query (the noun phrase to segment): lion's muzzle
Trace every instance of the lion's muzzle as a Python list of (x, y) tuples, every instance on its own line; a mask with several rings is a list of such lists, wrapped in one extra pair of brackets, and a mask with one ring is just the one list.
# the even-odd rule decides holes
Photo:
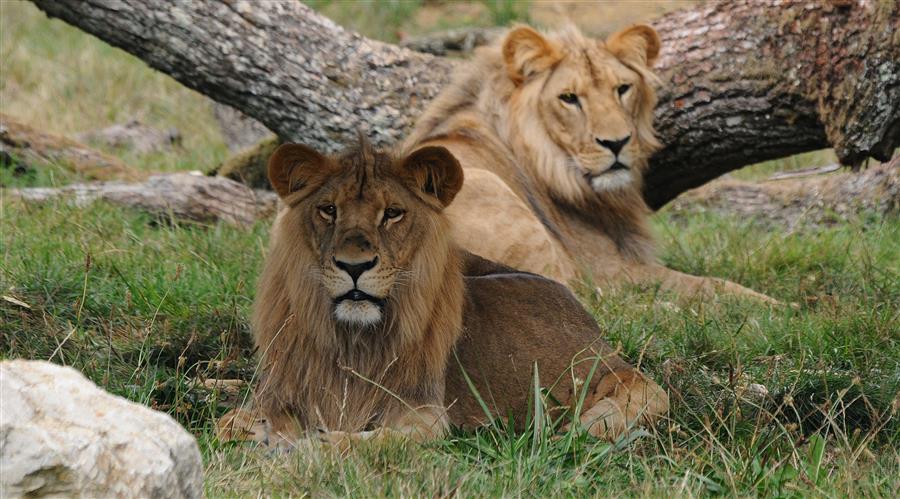
[(332, 292), (334, 307), (334, 313), (337, 320), (360, 326), (370, 326), (381, 321), (385, 304), (385, 299), (382, 295), (384, 281), (379, 278), (379, 259), (377, 255), (368, 259), (342, 258), (340, 256), (332, 257), (332, 262), (337, 272), (327, 284)]
[(335, 305), (346, 300), (358, 302), (367, 301), (372, 303), (380, 307), (384, 307), (385, 300), (382, 298), (378, 298), (358, 289), (354, 289), (334, 299)]
[(350, 276), (354, 283), (358, 281), (360, 276), (365, 272), (374, 268), (378, 263), (378, 258), (376, 255), (372, 260), (356, 263), (352, 263), (338, 260), (334, 257), (331, 258), (336, 267), (346, 272)]

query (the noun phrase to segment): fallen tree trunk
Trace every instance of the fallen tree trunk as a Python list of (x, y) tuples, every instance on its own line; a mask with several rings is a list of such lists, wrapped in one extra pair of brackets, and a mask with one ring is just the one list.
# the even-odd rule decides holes
[(143, 183), (101, 182), (69, 185), (59, 188), (35, 188), (13, 189), (6, 191), (10, 197), (28, 202), (43, 202), (53, 199), (64, 199), (80, 205), (101, 199), (114, 204), (142, 210), (158, 216), (201, 222), (214, 222), (220, 220), (233, 225), (248, 226), (258, 219), (275, 214), (278, 198), (272, 191), (255, 190), (225, 177), (213, 177), (189, 173), (153, 175)]
[(843, 164), (857, 166), (869, 156), (886, 162), (900, 142), (900, 7), (895, 2), (830, 1), (731, 0), (663, 17), (654, 24), (666, 44), (660, 60), (668, 85), (656, 117), (665, 147), (658, 154), (644, 188), (650, 206), (659, 207), (679, 193), (702, 184), (726, 172), (749, 164), (831, 146)]
[[(656, 121), (665, 149), (656, 155), (646, 176), (645, 198), (656, 209), (684, 191), (747, 164), (832, 146), (843, 163), (856, 165), (869, 156), (886, 161), (900, 142), (900, 7), (894, 2), (842, 1), (724, 0), (695, 9), (671, 13), (654, 23), (664, 42), (659, 68), (665, 82)], [(303, 142), (323, 150), (333, 151), (363, 128), (377, 145), (386, 145), (401, 140), (423, 108), (448, 80), (454, 62), (363, 38), (336, 25), (299, 2), (267, 2), (223, 1), (170, 3), (159, 0), (31, 0), (49, 15), (58, 17), (132, 53), (190, 87), (255, 118), (286, 140)]]
[(710, 211), (789, 230), (804, 226), (814, 227), (842, 222), (861, 213), (900, 213), (900, 156), (888, 163), (872, 167), (861, 173), (844, 173), (794, 178), (786, 178), (756, 182), (723, 179), (711, 182), (678, 198), (667, 209), (676, 216), (704, 211)]
[(93, 149), (81, 143), (68, 138), (37, 130), (8, 116), (0, 114), (0, 168), (11, 168), (13, 176), (26, 175), (39, 169), (48, 163), (59, 165), (87, 179), (106, 180), (136, 180), (143, 177), (142, 173), (128, 166), (118, 159)]
[[(900, 212), (900, 156), (890, 163), (872, 167), (861, 173), (846, 173), (754, 182), (722, 179), (691, 191), (673, 202), (668, 209), (676, 217), (701, 211), (711, 211), (790, 229), (803, 225), (832, 224), (866, 211), (885, 214)], [(101, 182), (68, 185), (60, 188), (35, 188), (13, 189), (6, 191), (11, 198), (37, 203), (60, 199), (82, 204), (100, 200), (148, 212), (153, 215), (202, 222), (222, 221), (239, 226), (249, 226), (259, 219), (271, 216), (277, 208), (277, 196), (268, 190), (253, 189), (224, 177), (212, 177), (187, 173), (154, 175), (143, 183)]]

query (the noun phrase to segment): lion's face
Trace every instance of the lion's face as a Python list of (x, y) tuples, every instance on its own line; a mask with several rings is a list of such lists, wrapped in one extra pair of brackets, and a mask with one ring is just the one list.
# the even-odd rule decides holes
[(573, 200), (590, 192), (603, 193), (639, 184), (648, 157), (658, 146), (652, 127), (652, 112), (656, 99), (651, 84), (655, 79), (648, 67), (659, 51), (659, 41), (655, 32), (647, 26), (636, 26), (614, 35), (605, 42), (589, 39), (572, 30), (547, 38), (526, 26), (513, 30), (504, 40), (503, 53), (509, 76), (517, 86), (510, 103), (511, 115), (526, 143), (558, 151), (555, 155), (546, 155), (537, 163), (538, 172), (558, 194)]
[(402, 294), (404, 285), (414, 278), (417, 250), (429, 239), (447, 237), (440, 233), (443, 207), (450, 202), (462, 183), (462, 169), (445, 148), (422, 148), (403, 160), (362, 148), (334, 158), (325, 157), (304, 146), (291, 144), (280, 146), (269, 162), (269, 173), (271, 181), (288, 206), (281, 224), (287, 230), (301, 231), (301, 241), (308, 246), (315, 259), (305, 271), (315, 273), (324, 291), (331, 300), (336, 321), (353, 326), (372, 326), (382, 322), (387, 307)]
[[(606, 51), (595, 49), (588, 53), (568, 55), (558, 69), (549, 76), (538, 103), (538, 111), (553, 142), (571, 158), (570, 172), (579, 175), (595, 190), (599, 192), (620, 187), (633, 181), (637, 172), (637, 160), (642, 157), (642, 149), (636, 137), (635, 110), (639, 97), (635, 87), (641, 84), (640, 76)], [(595, 66), (594, 74), (587, 74), (587, 66)], [(586, 62), (587, 58), (596, 59), (593, 64)]]

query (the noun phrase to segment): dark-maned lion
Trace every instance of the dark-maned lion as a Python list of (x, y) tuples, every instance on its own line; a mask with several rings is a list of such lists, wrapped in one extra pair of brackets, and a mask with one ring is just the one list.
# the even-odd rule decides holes
[(314, 429), (325, 440), (338, 442), (396, 433), (418, 440), (440, 437), (451, 423), (469, 428), (487, 420), (460, 368), (459, 363), (496, 415), (514, 415), (519, 424), (525, 423), (534, 364), (545, 382), (564, 378), (551, 389), (556, 400), (568, 405), (598, 358), (581, 420), (595, 436), (614, 437), (634, 422), (655, 420), (668, 409), (667, 393), (617, 356), (601, 338), (596, 323), (564, 286), (542, 277), (506, 268), (457, 249), (452, 243), (450, 223), (444, 212), (462, 186), (464, 172), (445, 147), (423, 147), (401, 159), (363, 146), (330, 158), (302, 145), (283, 145), (269, 159), (269, 178), (285, 204), (272, 229), (271, 245), (259, 283), (252, 323), (261, 363), (261, 377), (255, 392), (256, 415), (241, 409), (219, 421), (220, 437), (286, 442)]

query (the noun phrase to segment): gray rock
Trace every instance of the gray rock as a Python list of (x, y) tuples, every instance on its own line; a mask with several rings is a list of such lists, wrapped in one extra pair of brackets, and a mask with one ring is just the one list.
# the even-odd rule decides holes
[(40, 361), (0, 361), (0, 460), (3, 464), (0, 476), (0, 497), (45, 497), (193, 498), (203, 496), (203, 467), (199, 450), (194, 438), (168, 415), (110, 394), (99, 388), (74, 369)]
[(267, 137), (271, 137), (275, 135), (258, 121), (229, 106), (218, 103), (213, 103), (213, 112), (229, 150), (233, 153), (243, 150), (256, 144)]
[(148, 126), (138, 120), (131, 120), (125, 123), (116, 124), (103, 129), (82, 133), (75, 136), (78, 141), (105, 145), (109, 147), (130, 149), (143, 154), (160, 151), (181, 145), (182, 135), (176, 127), (163, 130)]

